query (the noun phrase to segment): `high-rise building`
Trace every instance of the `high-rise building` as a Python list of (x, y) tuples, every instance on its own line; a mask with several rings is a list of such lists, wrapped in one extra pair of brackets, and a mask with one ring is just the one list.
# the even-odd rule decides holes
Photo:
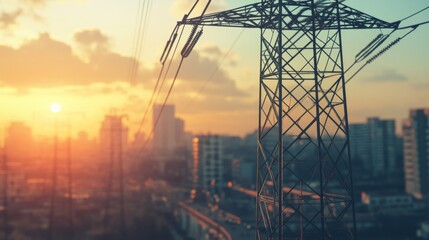
[(369, 153), (370, 146), (370, 142), (368, 141), (370, 138), (369, 128), (368, 124), (364, 123), (349, 124), (350, 147), (350, 154), (355, 167), (359, 168), (365, 171), (370, 170), (372, 166), (371, 162), (370, 151)]
[[(175, 117), (175, 109), (174, 105), (165, 105), (163, 109), (161, 105), (154, 105), (153, 110), (153, 122), (154, 126), (153, 145), (154, 150), (160, 153), (170, 153), (177, 149), (178, 147), (185, 146), (184, 140), (185, 136), (184, 129), (184, 121), (181, 119)], [(157, 125), (155, 126), (156, 121)]]
[(120, 154), (120, 152), (125, 152), (128, 147), (128, 128), (124, 125), (123, 120), (123, 116), (111, 115), (106, 115), (101, 125), (99, 136), (100, 137), (99, 144), (100, 144), (101, 156), (104, 158), (109, 158), (109, 155), (113, 154), (116, 155)]
[(224, 184), (224, 180), (223, 151), (223, 147), (222, 138), (217, 135), (200, 135), (195, 137), (193, 141), (193, 176), (194, 184), (199, 188), (207, 190), (213, 190), (220, 191)]
[(393, 173), (399, 169), (396, 159), (396, 154), (395, 147), (397, 140), (395, 133), (395, 120), (382, 120), (378, 118), (369, 118), (365, 124), (350, 124), (349, 129), (350, 135), (350, 147), (352, 160), (358, 162), (361, 166), (361, 168), (371, 176), (382, 176)]
[(378, 118), (369, 118), (368, 123), (370, 132), (371, 146), (371, 151), (372, 164), (374, 172), (374, 175), (382, 175), (383, 172), (391, 173), (398, 169), (399, 166), (396, 165), (396, 155), (395, 146), (397, 141), (395, 131), (395, 120), (381, 120)]
[(32, 156), (34, 145), (31, 128), (21, 122), (12, 122), (8, 128), (5, 140), (5, 152), (9, 160), (14, 161), (20, 161), (29, 159)]
[(424, 197), (429, 195), (429, 108), (424, 109), (419, 109), (411, 110), (409, 118), (403, 122), (402, 128), (403, 134), (404, 153), (405, 171), (406, 192), (414, 195), (419, 198)]
[(175, 142), (176, 148), (179, 147), (184, 147), (186, 146), (185, 137), (185, 121), (179, 118), (175, 118)]

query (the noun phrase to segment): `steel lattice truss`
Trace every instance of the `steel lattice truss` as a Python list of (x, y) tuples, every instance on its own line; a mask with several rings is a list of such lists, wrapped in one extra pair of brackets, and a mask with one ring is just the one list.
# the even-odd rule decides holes
[[(273, 5), (278, 5), (280, 0), (262, 0), (261, 2), (247, 5), (230, 10), (204, 15), (203, 19), (198, 17), (179, 22), (184, 24), (201, 25), (228, 27), (251, 28), (257, 28), (261, 29), (266, 28), (278, 30), (278, 23), (282, 21), (282, 30), (294, 30), (299, 31), (304, 28), (311, 29), (314, 18), (318, 24), (314, 27), (318, 29), (337, 29), (339, 24), (342, 29), (396, 28), (400, 22), (390, 23), (386, 22), (340, 3), (336, 3), (335, 0), (320, 0), (316, 3), (317, 12), (316, 10), (314, 17), (311, 13), (312, 0), (299, 0), (301, 1), (286, 0), (280, 1), (285, 11), (282, 12), (283, 19), (279, 21), (277, 13), (273, 12)], [(336, 15), (331, 15), (328, 13), (338, 10), (340, 16), (339, 23)], [(298, 11), (293, 9), (299, 9)]]
[(289, 0), (263, 0), (259, 3), (252, 4), (231, 10), (206, 15), (200, 18), (184, 19), (180, 24), (251, 28), (261, 29), (259, 125), (257, 176), (257, 239), (334, 239), (339, 240), (356, 239), (352, 178), (349, 149), (348, 126), (341, 29), (397, 28), (399, 23), (388, 23), (351, 8), (335, 0), (316, 1), (312, 0), (295, 1)]

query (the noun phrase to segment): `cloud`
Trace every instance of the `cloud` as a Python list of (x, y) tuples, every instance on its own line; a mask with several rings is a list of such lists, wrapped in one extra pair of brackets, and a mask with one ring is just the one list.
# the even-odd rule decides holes
[[(172, 6), (172, 12), (179, 17), (181, 17), (185, 14), (187, 14), (194, 4), (196, 2), (193, 0), (175, 0), (175, 2)], [(226, 9), (226, 4), (224, 0), (215, 0), (217, 1), (212, 1), (207, 11), (208, 12), (213, 12), (220, 11)], [(191, 15), (192, 16), (199, 16), (202, 12), (206, 5), (207, 1), (201, 1), (196, 7)]]
[(29, 6), (33, 8), (42, 7), (46, 6), (46, 4), (51, 3), (60, 3), (77, 2), (81, 2), (85, 0), (18, 0), (23, 4)]
[(79, 32), (75, 33), (74, 38), (77, 42), (83, 45), (92, 46), (90, 45), (105, 46), (109, 43), (109, 38), (98, 30), (99, 29), (93, 29), (91, 30), (83, 30)]
[(20, 88), (33, 87), (53, 87), (71, 85), (86, 85), (98, 82), (112, 82), (124, 80), (127, 76), (129, 65), (137, 60), (109, 51), (107, 48), (98, 48), (90, 53), (88, 62), (85, 62), (74, 54), (70, 46), (64, 43), (54, 40), (46, 33), (41, 35), (36, 39), (28, 42), (17, 49), (5, 46), (0, 46), (0, 81), (7, 85)]
[[(237, 88), (235, 81), (231, 78), (225, 70), (221, 68), (221, 67), (216, 59), (203, 56), (200, 51), (196, 50), (195, 49), (185, 61), (179, 75), (180, 83), (177, 87), (183, 91), (198, 91), (202, 85), (207, 84), (203, 93), (214, 96), (217, 95), (226, 96), (224, 95), (233, 96), (246, 96), (245, 92)], [(177, 59), (174, 65), (178, 65)]]
[(46, 19), (40, 14), (40, 10), (41, 10), (49, 5), (53, 4), (64, 3), (72, 3), (83, 2), (87, 0), (18, 0), (16, 1), (15, 6), (20, 6), (23, 10), (25, 14), (24, 13), (25, 16), (37, 21), (42, 22)]
[[(246, 91), (241, 89), (236, 85), (236, 81), (232, 78), (224, 68), (218, 65), (218, 59), (212, 56), (208, 57), (206, 51), (195, 49), (184, 62), (175, 85), (170, 102), (178, 105), (178, 109), (186, 114), (198, 114), (210, 112), (225, 111), (230, 112), (245, 109), (253, 109), (257, 104), (257, 99)], [(179, 63), (180, 59), (176, 59), (173, 63), (168, 77), (170, 81), (164, 85), (168, 86)]]
[(234, 52), (230, 50), (224, 50), (219, 47), (220, 46), (213, 45), (209, 45), (204, 47), (200, 50), (201, 55), (206, 56), (210, 58), (214, 58), (215, 59), (222, 64), (224, 64), (224, 61), (228, 61), (229, 65), (233, 66), (233, 67), (237, 66), (237, 65), (239, 61), (239, 55)]
[[(98, 29), (78, 31), (74, 36), (78, 46), (87, 50), (85, 59), (78, 57), (70, 45), (56, 40), (46, 33), (40, 34), (38, 38), (29, 41), (17, 48), (0, 45), (0, 85), (16, 89), (21, 92), (37, 89), (66, 89), (65, 94), (83, 98), (94, 96), (128, 96), (130, 103), (125, 105), (129, 109), (139, 98), (145, 107), (149, 100), (155, 80), (159, 73), (159, 68), (150, 69), (139, 65), (138, 79), (144, 80), (135, 86), (128, 83), (130, 67), (132, 63), (139, 64), (138, 60), (113, 52), (108, 48), (110, 39)], [(215, 47), (210, 48), (196, 49), (185, 60), (169, 102), (177, 105), (179, 109), (187, 114), (197, 114), (213, 112), (232, 112), (244, 109), (253, 109), (257, 104), (257, 99), (248, 94), (247, 90), (240, 89), (236, 84), (235, 78), (231, 77), (227, 70), (229, 66), (219, 66), (219, 59), (225, 51)], [(170, 84), (180, 59), (174, 60), (159, 100), (162, 101), (166, 90)]]
[(44, 6), (47, 2), (47, 0), (20, 0), (21, 3), (28, 5), (32, 7), (39, 7)]
[(98, 53), (106, 52), (104, 53), (109, 52), (108, 47), (109, 49), (109, 41), (110, 43), (109, 37), (103, 34), (100, 30), (96, 29), (91, 29), (93, 30), (83, 30), (75, 33), (74, 35), (74, 39), (79, 45), (80, 49), (77, 50), (83, 50), (83, 54), (82, 56), (86, 59), (90, 59), (88, 58), (94, 57), (94, 52), (100, 52)]
[[(113, 82), (109, 83), (95, 83), (88, 85), (82, 85), (70, 86), (60, 87), (59, 89), (63, 90), (63, 92), (76, 96), (83, 97), (87, 97), (95, 95), (107, 95), (116, 94), (125, 95), (129, 94), (131, 87), (129, 83), (123, 82)], [(133, 90), (135, 88), (144, 91), (140, 86), (133, 86)]]
[(17, 20), (22, 14), (22, 9), (17, 9), (16, 11), (8, 13), (4, 12), (3, 11), (0, 15), (0, 27), (3, 28), (8, 28), (12, 26), (16, 25)]
[(34, 5), (43, 5), (48, 1), (46, 0), (21, 0), (21, 2)]
[(217, 46), (211, 45), (213, 46), (207, 46), (202, 49), (202, 52), (207, 53), (213, 55), (217, 57), (221, 57), (223, 53), (221, 49)]
[(407, 77), (402, 74), (397, 72), (397, 70), (391, 69), (389, 70), (384, 70), (377, 73), (371, 77), (366, 80), (371, 81), (380, 82), (391, 81), (407, 81), (408, 79)]

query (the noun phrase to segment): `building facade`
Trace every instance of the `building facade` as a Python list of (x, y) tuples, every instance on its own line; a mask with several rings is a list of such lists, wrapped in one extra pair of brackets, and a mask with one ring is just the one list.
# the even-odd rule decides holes
[(220, 191), (223, 187), (225, 183), (224, 182), (223, 147), (222, 138), (218, 135), (200, 135), (195, 137), (193, 141), (193, 182), (196, 187), (211, 191), (212, 190)]
[(411, 110), (409, 118), (403, 122), (402, 128), (403, 132), (404, 156), (405, 172), (406, 192), (414, 195), (419, 198), (429, 195), (429, 108), (421, 109)]
[(154, 105), (153, 110), (153, 127), (154, 131), (153, 138), (153, 148), (156, 152), (161, 153), (171, 153), (177, 149), (177, 148), (186, 146), (185, 139), (184, 122), (181, 118), (176, 118), (175, 113), (175, 105), (165, 105), (163, 109), (161, 105)]
[(361, 192), (362, 203), (368, 206), (369, 210), (374, 213), (379, 214), (393, 216), (416, 215), (423, 213), (426, 209), (426, 205), (424, 201), (416, 199), (414, 196), (408, 194), (388, 193), (381, 193), (375, 192), (373, 193)]
[(349, 128), (350, 136), (350, 147), (352, 160), (359, 164), (362, 170), (364, 170), (370, 176), (381, 176), (392, 173), (399, 170), (400, 168), (397, 163), (396, 158), (396, 153), (395, 148), (397, 140), (395, 132), (395, 120), (382, 120), (378, 118), (369, 118), (366, 123), (350, 124)]

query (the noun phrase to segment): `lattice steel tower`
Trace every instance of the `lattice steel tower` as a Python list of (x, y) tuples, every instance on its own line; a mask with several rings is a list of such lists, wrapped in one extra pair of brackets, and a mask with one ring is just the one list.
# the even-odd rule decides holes
[(178, 24), (248, 28), (256, 28), (261, 30), (260, 55), (259, 123), (257, 176), (257, 222), (256, 239), (332, 239), (339, 240), (356, 239), (352, 176), (349, 149), (348, 126), (343, 54), (341, 33), (343, 29), (363, 29), (398, 28), (399, 22), (388, 23), (349, 7), (338, 0), (261, 0), (261, 2), (226, 11), (206, 15), (194, 18), (185, 18)]

